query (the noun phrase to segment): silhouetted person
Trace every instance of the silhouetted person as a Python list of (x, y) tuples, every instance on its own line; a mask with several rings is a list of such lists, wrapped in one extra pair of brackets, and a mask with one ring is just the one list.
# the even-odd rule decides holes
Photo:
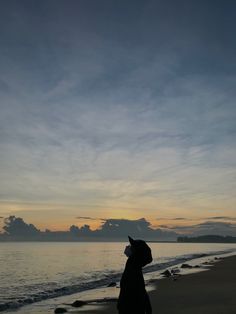
[(118, 310), (119, 314), (151, 314), (152, 310), (150, 302), (149, 297), (145, 289), (145, 285), (142, 271), (142, 267), (152, 262), (152, 257), (151, 250), (146, 243), (142, 240), (135, 240), (129, 237), (130, 246), (126, 246), (124, 253), (128, 258), (120, 283), (120, 292), (117, 305)]

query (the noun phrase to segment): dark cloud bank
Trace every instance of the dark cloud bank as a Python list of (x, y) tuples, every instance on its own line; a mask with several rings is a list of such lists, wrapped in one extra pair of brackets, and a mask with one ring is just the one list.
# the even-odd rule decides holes
[(172, 231), (163, 231), (160, 229), (155, 229), (151, 228), (150, 223), (143, 218), (137, 220), (115, 219), (110, 219), (104, 220), (100, 228), (96, 230), (91, 230), (89, 225), (86, 224), (81, 227), (74, 225), (70, 226), (68, 231), (54, 231), (46, 230), (43, 232), (37, 229), (34, 225), (25, 223), (22, 218), (18, 218), (14, 216), (10, 216), (4, 220), (5, 224), (3, 228), (3, 233), (0, 237), (3, 240), (22, 240), (55, 241), (83, 241), (87, 240), (96, 241), (102, 240), (109, 241), (127, 239), (127, 234), (137, 238), (143, 238), (155, 240), (176, 240), (176, 233)]
[(4, 219), (4, 224), (3, 231), (0, 235), (0, 241), (114, 241), (127, 240), (127, 235), (130, 235), (136, 238), (141, 238), (153, 241), (175, 241), (180, 236), (188, 235), (189, 236), (215, 235), (224, 236), (236, 236), (236, 227), (234, 224), (221, 222), (212, 222), (208, 221), (204, 223), (192, 226), (169, 228), (168, 230), (157, 228), (156, 229), (152, 228), (150, 222), (143, 218), (137, 220), (119, 219), (110, 219), (104, 220), (100, 228), (95, 230), (91, 230), (89, 225), (86, 224), (81, 227), (74, 225), (70, 226), (69, 231), (51, 231), (47, 229), (44, 231), (39, 230), (32, 224), (28, 224), (21, 218), (13, 216)]

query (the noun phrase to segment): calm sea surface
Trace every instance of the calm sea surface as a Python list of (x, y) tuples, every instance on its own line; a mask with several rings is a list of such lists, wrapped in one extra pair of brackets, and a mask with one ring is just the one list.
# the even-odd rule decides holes
[[(0, 310), (4, 310), (8, 308), (16, 308), (22, 305), (31, 303), (56, 296), (64, 295), (89, 289), (103, 285), (113, 281), (118, 281), (127, 259), (123, 253), (126, 243), (112, 243), (108, 242), (98, 243), (37, 243), (0, 243)], [(206, 254), (229, 251), (236, 251), (236, 244), (200, 244), (190, 243), (186, 244), (182, 243), (149, 243), (153, 256), (153, 262), (150, 267), (146, 267), (146, 271), (155, 271), (159, 269), (163, 269), (169, 265), (174, 265), (183, 261)]]

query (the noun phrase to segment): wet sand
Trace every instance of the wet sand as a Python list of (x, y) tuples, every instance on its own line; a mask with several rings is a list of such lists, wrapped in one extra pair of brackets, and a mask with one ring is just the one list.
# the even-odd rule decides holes
[[(217, 260), (214, 265), (207, 271), (181, 276), (175, 281), (171, 278), (169, 278), (158, 280), (154, 283), (155, 289), (149, 292), (153, 310), (153, 314), (232, 314), (236, 314), (236, 256), (232, 256), (223, 259)], [(101, 314), (117, 314), (116, 303), (112, 303), (100, 307), (102, 308), (96, 307), (96, 310), (84, 311), (81, 309), (72, 313)], [(134, 313), (126, 313), (129, 314), (136, 314)]]

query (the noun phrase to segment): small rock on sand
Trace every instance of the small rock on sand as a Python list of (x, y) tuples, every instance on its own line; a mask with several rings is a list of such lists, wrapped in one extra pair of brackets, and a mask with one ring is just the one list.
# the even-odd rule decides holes
[(171, 269), (171, 271), (172, 274), (176, 274), (180, 273), (180, 270), (178, 268), (175, 268)]
[(108, 284), (107, 287), (115, 287), (116, 286), (116, 282), (112, 282)]
[(188, 269), (192, 268), (192, 266), (188, 264), (183, 264), (182, 263), (181, 268), (190, 268)]
[(85, 301), (78, 300), (74, 301), (71, 305), (73, 307), (80, 307), (87, 304), (87, 302)]
[(172, 275), (170, 271), (169, 270), (165, 270), (165, 271), (161, 273), (162, 275), (166, 277), (170, 277)]
[(67, 311), (67, 309), (63, 308), (56, 308), (54, 312), (55, 313), (66, 313)]

